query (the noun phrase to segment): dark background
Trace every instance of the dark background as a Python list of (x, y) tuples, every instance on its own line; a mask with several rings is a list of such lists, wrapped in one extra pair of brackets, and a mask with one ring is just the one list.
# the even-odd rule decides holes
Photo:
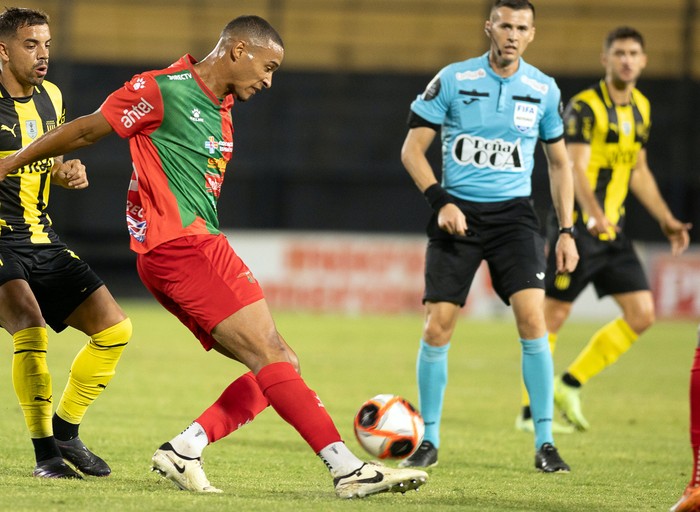
[[(247, 102), (234, 105), (234, 156), (228, 168), (219, 207), (222, 228), (359, 232), (422, 233), (431, 211), (400, 163), (400, 149), (407, 130), (406, 121), (410, 103), (425, 87), (433, 75), (415, 74), (356, 74), (290, 72), (280, 71), (274, 75), (273, 87)], [(113, 134), (94, 145), (67, 156), (81, 159), (88, 167), (90, 186), (87, 191), (66, 191), (54, 186), (49, 210), (58, 234), (107, 281), (108, 286), (117, 294), (141, 295), (144, 291), (136, 277), (125, 226), (125, 197), (132, 166), (126, 141)], [(700, 84), (692, 81), (644, 79), (637, 85), (652, 102), (652, 131), (647, 156), (662, 193), (676, 216), (700, 227), (700, 184), (696, 164), (700, 155), (700, 129), (694, 115), (698, 110)], [(150, 67), (75, 64), (68, 62), (54, 62), (49, 80), (60, 84), (68, 107), (68, 120), (95, 111), (107, 95), (138, 72)], [(637, 240), (653, 242), (664, 240), (657, 225), (634, 199), (628, 201), (627, 232)], [(533, 199), (542, 218), (550, 206), (546, 161), (539, 148), (533, 178)], [(564, 100), (600, 79), (595, 77), (557, 78)], [(428, 152), (436, 170), (440, 169), (438, 140)]]

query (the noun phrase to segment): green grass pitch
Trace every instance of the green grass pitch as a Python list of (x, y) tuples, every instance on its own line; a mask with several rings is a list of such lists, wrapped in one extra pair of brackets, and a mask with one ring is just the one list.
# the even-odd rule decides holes
[[(695, 322), (659, 322), (616, 364), (591, 381), (584, 390), (584, 408), (593, 429), (589, 432), (557, 437), (556, 443), (572, 470), (571, 474), (543, 475), (533, 469), (533, 437), (513, 430), (520, 399), (519, 346), (511, 317), (490, 321), (460, 319), (450, 353), (450, 372), (444, 412), (439, 466), (430, 470), (430, 480), (420, 491), (399, 495), (384, 494), (349, 503), (336, 498), (326, 468), (290, 426), (268, 408), (251, 424), (205, 449), (205, 469), (212, 483), (226, 492), (220, 495), (196, 495), (181, 491), (149, 470), (152, 451), (187, 426), (245, 368), (214, 353), (205, 353), (185, 328), (152, 301), (123, 302), (134, 323), (134, 336), (109, 387), (90, 409), (81, 428), (81, 438), (112, 465), (112, 476), (78, 481), (51, 481), (32, 478), (33, 452), (11, 384), (12, 346), (7, 332), (0, 352), (0, 510), (25, 511), (143, 511), (405, 511), (661, 511), (673, 504), (689, 479), (691, 460), (688, 438), (688, 377), (696, 339)], [(422, 322), (421, 316), (348, 317), (277, 313), (277, 326), (299, 355), (306, 382), (320, 395), (350, 448), (365, 459), (352, 433), (352, 419), (360, 404), (377, 393), (401, 394), (417, 405), (415, 358)], [(49, 363), (54, 380), (54, 397), (60, 396), (72, 358), (85, 340), (81, 334), (69, 330), (59, 335), (50, 332)], [(560, 372), (601, 323), (573, 322), (563, 328), (555, 357), (555, 368)]]

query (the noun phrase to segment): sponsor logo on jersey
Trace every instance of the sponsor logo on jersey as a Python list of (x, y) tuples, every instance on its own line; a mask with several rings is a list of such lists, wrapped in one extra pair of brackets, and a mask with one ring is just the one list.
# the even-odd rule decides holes
[(538, 108), (536, 105), (524, 102), (516, 102), (514, 110), (514, 118), (513, 118), (515, 126), (520, 132), (526, 132), (535, 126), (537, 120)]
[(546, 95), (549, 89), (549, 85), (538, 81), (531, 78), (527, 76), (523, 75), (521, 78), (521, 82), (539, 92)]
[(441, 85), (440, 78), (439, 76), (435, 76), (428, 85), (422, 96), (422, 100), (429, 101), (437, 97), (440, 91)]
[(214, 195), (217, 199), (220, 195), (224, 177), (218, 174), (208, 173), (204, 175), (206, 186), (206, 191)]
[(233, 150), (233, 142), (229, 141), (217, 141), (214, 136), (210, 136), (204, 144), (204, 148), (209, 150), (209, 154), (214, 154), (217, 150), (223, 153), (231, 153)]
[(129, 235), (142, 244), (146, 237), (147, 225), (147, 221), (143, 220), (143, 211), (142, 207), (135, 205), (131, 202), (127, 200), (127, 211), (126, 218)]
[(184, 72), (186, 73), (182, 73), (173, 75), (166, 75), (169, 80), (177, 80), (175, 81), (187, 80), (192, 79), (192, 76), (190, 72)]
[(121, 121), (125, 128), (130, 128), (139, 120), (155, 109), (148, 101), (141, 97), (139, 103), (132, 105), (130, 109), (124, 109)]
[(147, 226), (147, 222), (144, 218), (144, 212), (143, 207), (139, 204), (134, 203), (130, 198), (137, 197), (138, 191), (138, 175), (135, 169), (130, 180), (128, 190), (129, 190), (128, 197), (126, 204), (126, 218), (129, 235), (133, 237), (136, 241), (143, 243), (146, 237)]
[(128, 232), (130, 236), (131, 236), (140, 243), (144, 242), (146, 237), (147, 221), (137, 221), (128, 217), (127, 218), (127, 222)]
[(52, 130), (56, 128), (56, 122), (52, 120), (48, 120), (50, 121), (46, 121), (46, 131), (48, 131)]
[(201, 113), (199, 109), (195, 108), (193, 108), (191, 112), (191, 114), (189, 118), (192, 122), (204, 122), (204, 120), (201, 116)]
[(237, 275), (237, 279), (244, 278), (246, 278), (250, 284), (257, 282), (256, 281), (256, 280), (252, 274), (252, 272), (248, 270), (249, 271), (242, 272)]
[(0, 125), (0, 132), (2, 131), (6, 131), (11, 133), (13, 137), (16, 137), (15, 129), (17, 125), (15, 124), (10, 128), (9, 126), (2, 124), (4, 125)]
[(211, 169), (216, 169), (219, 174), (223, 174), (226, 170), (227, 162), (225, 158), (209, 158), (207, 163), (207, 167)]
[(35, 139), (36, 138), (38, 134), (38, 130), (37, 121), (35, 120), (29, 120), (25, 121), (25, 132), (31, 139)]
[(205, 149), (208, 149), (210, 154), (214, 154), (216, 150), (217, 150), (219, 146), (219, 142), (212, 136), (210, 136), (207, 141), (205, 141), (204, 145)]
[(33, 162), (22, 167), (9, 174), (12, 175), (29, 174), (44, 173), (48, 172), (53, 166), (54, 162), (54, 158), (48, 158)]
[(133, 89), (136, 90), (144, 89), (146, 84), (144, 78), (140, 78), (133, 82)]
[(486, 72), (483, 68), (479, 68), (481, 69), (475, 70), (466, 71), (459, 73), (455, 73), (455, 77), (458, 81), (469, 80), (475, 80), (483, 78), (486, 76)]
[(472, 165), (478, 168), (490, 168), (498, 170), (508, 170), (516, 172), (520, 172), (525, 170), (523, 163), (521, 146), (519, 137), (514, 143), (498, 139), (493, 140), (464, 134), (456, 138), (452, 148), (452, 155), (454, 160), (461, 165)]
[(636, 164), (637, 158), (639, 151), (639, 147), (636, 143), (632, 149), (620, 149), (617, 144), (611, 144), (606, 146), (605, 154), (606, 154), (608, 165), (612, 167), (618, 166), (620, 165), (632, 167)]

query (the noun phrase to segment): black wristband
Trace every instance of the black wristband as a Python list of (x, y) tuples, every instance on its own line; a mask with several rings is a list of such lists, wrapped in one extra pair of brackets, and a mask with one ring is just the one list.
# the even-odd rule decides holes
[(569, 227), (560, 227), (559, 230), (559, 234), (568, 234), (572, 237), (575, 237), (575, 231), (573, 226)]
[(454, 199), (439, 183), (435, 183), (427, 188), (424, 192), (424, 195), (428, 203), (435, 212), (439, 212), (442, 207), (450, 203), (454, 203)]

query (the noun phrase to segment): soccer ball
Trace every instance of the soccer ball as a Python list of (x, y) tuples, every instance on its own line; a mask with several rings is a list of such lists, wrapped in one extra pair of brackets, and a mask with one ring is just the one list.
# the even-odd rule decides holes
[(354, 432), (359, 443), (368, 453), (380, 459), (403, 459), (412, 454), (420, 444), (423, 438), (425, 429), (423, 420), (419, 412), (406, 400), (399, 396), (388, 394), (380, 394), (365, 402), (360, 408), (354, 419)]

